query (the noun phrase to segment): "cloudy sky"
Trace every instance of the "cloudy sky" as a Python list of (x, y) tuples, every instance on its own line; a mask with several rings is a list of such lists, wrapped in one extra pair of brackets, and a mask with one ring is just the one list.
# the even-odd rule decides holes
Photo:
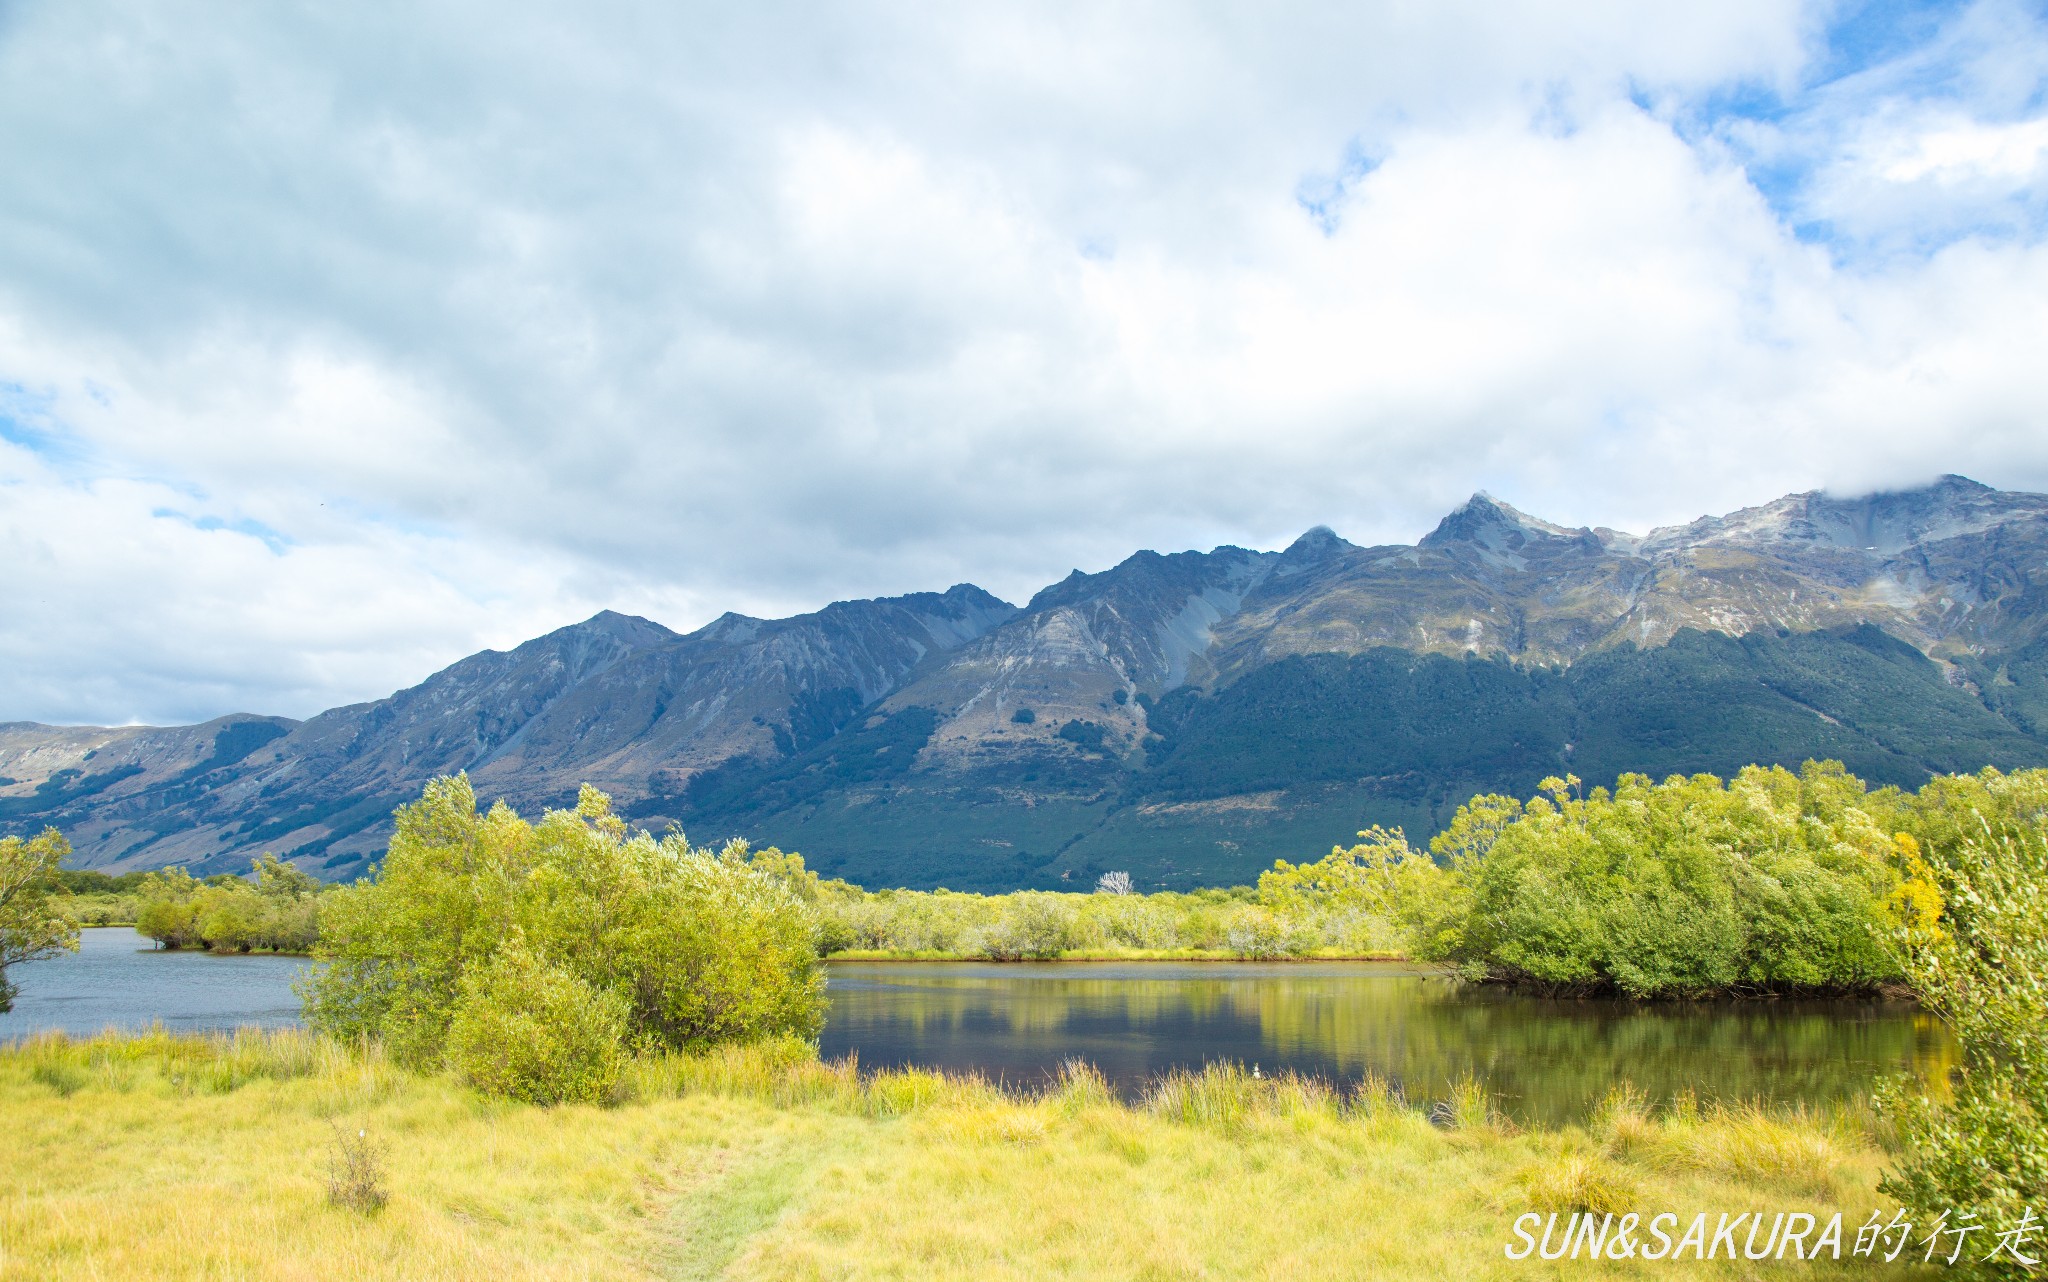
[(2041, 3), (1644, 5), (1634, 0), (1349, 0), (1333, 4), (755, 5), (0, 1), (0, 720), (169, 723), (243, 710), (297, 715), (387, 693), (452, 660), (614, 607), (689, 629), (728, 609), (766, 615), (970, 580), (1017, 601), (1074, 567), (1100, 569), (1139, 547), (1280, 546), (1318, 522), (1359, 541), (1410, 541), (1479, 487), (1553, 520), (1643, 529), (1815, 487), (1861, 492), (1957, 471), (2006, 488), (2048, 489), (2048, 16)]

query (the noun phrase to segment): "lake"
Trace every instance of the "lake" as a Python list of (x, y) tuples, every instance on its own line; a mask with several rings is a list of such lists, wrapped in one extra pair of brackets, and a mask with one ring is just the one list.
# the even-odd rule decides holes
[(50, 1029), (85, 1035), (113, 1027), (136, 1030), (158, 1022), (176, 1033), (247, 1026), (282, 1027), (299, 1023), (299, 1004), (290, 987), (295, 976), (310, 963), (304, 958), (157, 951), (148, 939), (127, 928), (88, 928), (81, 931), (78, 953), (9, 968), (9, 978), (21, 989), (12, 1012), (0, 1016), (0, 1040)]
[[(1528, 1122), (1555, 1122), (1584, 1116), (1616, 1081), (1630, 1081), (1657, 1100), (1689, 1087), (1704, 1099), (1826, 1102), (1862, 1096), (1880, 1076), (1903, 1071), (1939, 1077), (1953, 1061), (1953, 1045), (1940, 1021), (1910, 1002), (1790, 1001), (1659, 1004), (1544, 999), (1464, 987), (1413, 966), (1378, 963), (832, 963), (831, 1006), (820, 1049), (827, 1057), (855, 1053), (865, 1067), (923, 1066), (974, 1071), (1014, 1083), (1041, 1083), (1067, 1057), (1088, 1059), (1127, 1092), (1165, 1070), (1221, 1059), (1354, 1081), (1371, 1072), (1399, 1085), (1413, 1102), (1442, 1097), (1449, 1082), (1469, 1072), (1485, 1083), (1510, 1113)], [(79, 954), (14, 969), (22, 991), (14, 1012), (0, 1017), (0, 1040), (54, 1027), (77, 1033), (161, 1023), (176, 1031), (296, 1024), (298, 1005), (289, 988), (304, 959), (155, 952), (130, 930), (84, 930)]]

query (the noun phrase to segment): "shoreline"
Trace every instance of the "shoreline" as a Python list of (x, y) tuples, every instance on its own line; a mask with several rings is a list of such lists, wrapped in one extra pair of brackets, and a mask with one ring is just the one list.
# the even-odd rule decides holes
[[(1612, 987), (1528, 984), (1490, 978), (1462, 979), (1447, 965), (1419, 961), (1400, 953), (1322, 953), (1259, 958), (1215, 950), (1076, 950), (1050, 958), (995, 958), (964, 952), (905, 952), (889, 950), (844, 950), (819, 959), (825, 964), (884, 964), (888, 965), (955, 964), (1010, 966), (1145, 964), (1228, 964), (1274, 966), (1345, 963), (1411, 967), (1417, 973), (1452, 979), (1471, 987), (1541, 1000), (1651, 1006), (1718, 1003), (1763, 1004), (1785, 1001), (1851, 1001), (1878, 1004), (1919, 1003), (1919, 994), (1906, 986), (1887, 984), (1868, 989), (1787, 988), (1783, 989), (1739, 987), (1727, 990), (1648, 997), (1633, 996)], [(144, 951), (223, 958), (272, 957), (317, 961), (312, 953), (255, 949), (226, 951), (158, 946)], [(117, 925), (82, 929), (124, 929)]]

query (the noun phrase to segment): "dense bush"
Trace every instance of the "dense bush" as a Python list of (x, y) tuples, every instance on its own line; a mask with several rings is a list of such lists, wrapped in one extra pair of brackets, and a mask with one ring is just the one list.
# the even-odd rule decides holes
[(88, 870), (61, 869), (56, 875), (56, 883), (63, 893), (59, 905), (66, 916), (77, 926), (93, 926), (134, 925), (140, 906), (140, 890), (148, 874), (141, 872), (110, 874)]
[(168, 948), (202, 947), (217, 952), (248, 952), (258, 949), (291, 953), (309, 952), (318, 936), (318, 900), (324, 884), (268, 853), (253, 863), (254, 882), (228, 874), (197, 880), (180, 867), (147, 874), (141, 879), (135, 929)]
[(485, 1092), (541, 1103), (564, 1101), (597, 1102), (606, 1099), (623, 1066), (628, 1009), (621, 994), (596, 988), (565, 967), (540, 961), (517, 935), (486, 964), (465, 972), (448, 1034), (447, 1063), (462, 1077)]
[(63, 896), (59, 903), (62, 912), (75, 926), (86, 927), (132, 926), (136, 924), (141, 905), (139, 894), (74, 894)]
[(1056, 958), (1074, 945), (1077, 913), (1060, 895), (1025, 891), (1011, 898), (1009, 910), (979, 930), (969, 945), (969, 950), (996, 960), (1043, 960)]
[[(1954, 1223), (1973, 1213), (1986, 1241), (2018, 1224), (2023, 1214), (2048, 1211), (2048, 771), (1941, 780), (1923, 792), (1917, 818), (1941, 901), (1940, 917), (1909, 926), (1908, 971), (1922, 998), (1949, 1023), (1964, 1059), (1947, 1102), (1896, 1089), (1885, 1102), (1903, 1145), (1902, 1157), (1882, 1188), (1926, 1222), (1945, 1211)], [(2035, 1276), (2008, 1255), (1983, 1269), (1993, 1276)], [(2040, 1255), (2038, 1233), (2027, 1253)]]
[(1279, 862), (1250, 887), (1146, 895), (870, 891), (805, 873), (800, 857), (773, 851), (756, 854), (819, 909), (825, 950), (1024, 959), (1078, 952), (1220, 952), (1248, 958), (1401, 954), (1450, 963), (1468, 977), (1585, 993), (1614, 992), (1641, 997), (1809, 991), (1870, 991), (1906, 981), (1900, 934), (1934, 919), (1942, 907), (1925, 850), (1955, 848), (1989, 802), (1987, 789), (2023, 788), (2046, 772), (1937, 777), (1916, 794), (1867, 786), (1836, 762), (1808, 763), (1799, 770), (1751, 766), (1733, 778), (1623, 775), (1614, 787), (1580, 795), (1576, 779), (1547, 780), (1545, 793), (1527, 802), (1495, 794), (1473, 797), (1423, 853), (1395, 830), (1373, 828), (1314, 863)]
[(1908, 905), (1916, 851), (1888, 826), (1898, 810), (1897, 793), (1870, 794), (1838, 765), (1809, 763), (1801, 773), (1751, 766), (1726, 785), (1708, 774), (1657, 782), (1624, 774), (1613, 789), (1578, 797), (1567, 780), (1547, 780), (1546, 793), (1523, 806), (1503, 798), (1480, 798), (1466, 808), (1435, 844), (1453, 863), (1462, 903), (1422, 944), (1425, 952), (1453, 962), (1469, 976), (1585, 991), (1614, 990), (1634, 996), (1698, 995), (1732, 990), (1869, 989), (1904, 978), (1893, 939)]
[[(465, 776), (431, 782), (421, 799), (401, 810), (387, 858), (372, 878), (335, 892), (324, 907), (319, 955), (330, 962), (302, 991), (311, 1023), (339, 1037), (379, 1037), (400, 1062), (427, 1067), (459, 1059), (464, 1072), (479, 1073), (473, 1053), (493, 1036), (561, 1015), (579, 1068), (565, 1077), (527, 1056), (500, 1075), (482, 1077), (492, 1088), (528, 1098), (579, 1098), (605, 1062), (589, 1046), (602, 1041), (612, 1006), (624, 1012), (613, 1049), (686, 1048), (773, 1034), (815, 1035), (823, 1020), (823, 982), (814, 915), (771, 851), (758, 860), (737, 844), (718, 854), (628, 830), (600, 791), (585, 787), (574, 811), (552, 811), (531, 825), (501, 803), (482, 814)], [(525, 993), (513, 975), (538, 977)], [(516, 941), (525, 958), (500, 956)]]

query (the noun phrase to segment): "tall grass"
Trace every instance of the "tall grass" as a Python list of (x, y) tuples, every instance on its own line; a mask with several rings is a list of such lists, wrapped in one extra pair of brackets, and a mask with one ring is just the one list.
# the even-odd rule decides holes
[(1802, 1192), (1825, 1191), (1858, 1151), (1878, 1144), (1877, 1121), (1868, 1109), (1850, 1105), (1824, 1110), (1804, 1105), (1767, 1106), (1759, 1103), (1712, 1104), (1703, 1110), (1690, 1096), (1680, 1096), (1665, 1110), (1653, 1110), (1640, 1092), (1625, 1084), (1616, 1086), (1596, 1112), (1589, 1127), (1609, 1155), (1670, 1170), (1691, 1170), (1730, 1177), (1774, 1189)]
[(158, 1087), (181, 1093), (225, 1094), (256, 1081), (283, 1082), (330, 1072), (344, 1067), (359, 1068), (379, 1061), (375, 1047), (348, 1048), (297, 1029), (172, 1034), (158, 1025), (139, 1033), (109, 1031), (89, 1037), (73, 1037), (60, 1031), (37, 1033), (6, 1048), (6, 1057), (27, 1069), (32, 1079), (51, 1086), (65, 1096), (90, 1088), (119, 1092)]
[(1213, 1062), (1198, 1070), (1175, 1071), (1160, 1078), (1143, 1096), (1142, 1107), (1153, 1115), (1187, 1124), (1237, 1129), (1259, 1120), (1282, 1119), (1308, 1114), (1337, 1118), (1342, 1113), (1342, 1096), (1326, 1081), (1289, 1072), (1257, 1076), (1238, 1063)]

